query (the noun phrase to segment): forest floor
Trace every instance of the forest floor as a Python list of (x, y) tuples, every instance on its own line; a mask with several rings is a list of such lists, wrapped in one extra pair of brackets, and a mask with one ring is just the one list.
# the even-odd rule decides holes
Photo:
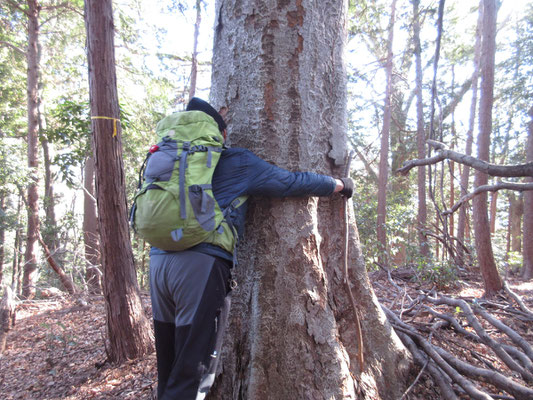
[[(156, 382), (155, 353), (141, 359), (128, 362), (118, 367), (106, 363), (106, 352), (104, 344), (105, 330), (105, 315), (104, 302), (102, 296), (94, 296), (83, 301), (65, 297), (21, 302), (17, 304), (16, 323), (7, 338), (7, 347), (0, 359), (0, 396), (2, 400), (19, 399), (155, 399)], [(430, 290), (432, 285), (412, 281), (412, 274), (408, 271), (398, 271), (389, 278), (384, 272), (371, 273), (371, 277), (377, 295), (381, 303), (392, 310), (404, 307), (407, 298), (416, 298), (421, 290)], [(480, 298), (483, 294), (482, 283), (472, 274), (455, 281), (453, 285), (442, 289), (441, 293), (449, 297)], [(431, 377), (423, 375), (415, 384), (406, 399), (440, 399), (439, 394)], [(519, 294), (529, 307), (533, 307), (533, 283), (510, 279), (508, 283), (512, 290)], [(533, 331), (531, 325), (516, 323), (512, 327), (533, 345)], [(451, 330), (439, 332), (439, 342), (451, 341), (455, 343), (459, 340)], [(143, 292), (143, 300), (148, 311), (150, 302), (147, 294)], [(466, 349), (474, 345), (464, 340), (458, 346)], [(427, 313), (417, 317), (431, 320)]]

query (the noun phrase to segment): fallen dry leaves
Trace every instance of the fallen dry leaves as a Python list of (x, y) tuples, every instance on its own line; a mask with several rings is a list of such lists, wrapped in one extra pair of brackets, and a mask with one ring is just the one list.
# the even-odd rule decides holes
[(72, 299), (62, 299), (24, 302), (17, 305), (17, 317), (15, 326), (8, 335), (6, 352), (0, 357), (0, 398), (4, 400), (16, 399), (152, 399), (156, 384), (155, 353), (142, 359), (130, 361), (118, 367), (107, 364), (100, 366), (106, 359), (104, 342), (105, 332), (105, 314), (103, 298), (98, 296), (87, 299), (87, 305), (79, 305)]
[[(0, 357), (0, 399), (45, 399), (49, 400), (62, 399), (155, 399), (156, 381), (156, 365), (155, 354), (151, 354), (142, 359), (130, 361), (120, 366), (105, 364), (106, 356), (104, 343), (105, 331), (105, 314), (103, 298), (98, 296), (87, 299), (87, 304), (81, 304), (72, 298), (22, 302), (18, 304), (16, 325), (8, 334), (6, 351)], [(453, 330), (442, 330), (432, 339), (457, 355), (473, 363), (482, 364), (486, 361), (503, 368), (497, 359), (478, 344), (474, 344), (457, 335)], [(410, 294), (413, 299), (424, 285), (402, 277), (397, 282), (405, 294), (401, 295), (384, 274), (371, 274), (376, 293), (383, 305), (398, 310), (408, 303), (404, 297)], [(441, 292), (449, 296), (480, 297), (483, 292), (481, 284), (474, 275)], [(441, 399), (435, 383), (425, 374), (417, 383), (407, 399)], [(533, 306), (533, 284), (525, 284), (518, 281), (510, 286), (526, 300), (529, 306)], [(533, 332), (532, 327), (518, 320), (507, 323), (533, 342)], [(431, 324), (432, 318), (429, 313), (421, 313), (412, 321), (423, 327)], [(144, 293), (143, 300), (149, 311), (149, 299)]]

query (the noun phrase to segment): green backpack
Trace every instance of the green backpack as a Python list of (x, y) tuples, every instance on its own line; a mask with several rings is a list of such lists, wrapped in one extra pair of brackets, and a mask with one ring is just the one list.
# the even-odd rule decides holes
[(228, 210), (222, 210), (214, 198), (211, 183), (214, 171), (223, 150), (224, 139), (212, 117), (201, 111), (188, 111), (171, 114), (157, 124), (156, 133), (160, 142), (151, 148), (141, 169), (139, 176), (139, 185), (130, 214), (130, 222), (135, 231), (152, 245), (166, 251), (182, 251), (203, 242), (214, 243), (233, 253), (236, 240), (235, 228), (224, 218), (242, 199), (237, 199)]

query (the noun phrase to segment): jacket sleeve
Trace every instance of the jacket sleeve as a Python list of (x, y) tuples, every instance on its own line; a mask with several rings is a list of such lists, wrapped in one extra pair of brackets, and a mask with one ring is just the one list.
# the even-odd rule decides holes
[(291, 172), (273, 165), (261, 159), (249, 151), (246, 151), (247, 173), (248, 186), (247, 195), (260, 195), (272, 197), (292, 197), (315, 196), (328, 196), (332, 194), (336, 185), (335, 181), (332, 177), (309, 172)]

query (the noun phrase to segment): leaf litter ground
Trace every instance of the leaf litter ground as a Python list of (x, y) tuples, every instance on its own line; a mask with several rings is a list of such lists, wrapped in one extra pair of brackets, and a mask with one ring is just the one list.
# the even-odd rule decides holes
[[(107, 364), (104, 338), (106, 334), (104, 302), (102, 296), (92, 296), (86, 303), (67, 298), (21, 302), (17, 305), (16, 324), (8, 334), (7, 347), (0, 359), (0, 396), (1, 400), (22, 399), (156, 399), (156, 364), (155, 353), (141, 359), (128, 362), (118, 367)], [(420, 312), (412, 316), (408, 312), (403, 318), (427, 336), (432, 335), (432, 341), (471, 363), (476, 364), (490, 363), (512, 376), (505, 366), (481, 345), (467, 340), (450, 329), (442, 329), (431, 334), (427, 328), (433, 323), (433, 318), (428, 312)], [(396, 271), (390, 278), (382, 272), (370, 274), (380, 303), (399, 314), (407, 307), (408, 299), (415, 299), (422, 289), (429, 290), (431, 285), (413, 281), (410, 271)], [(440, 293), (451, 297), (480, 298), (483, 292), (481, 283), (472, 275), (456, 282), (454, 286), (443, 289)], [(441, 399), (439, 391), (429, 375), (423, 373), (405, 399)], [(511, 289), (520, 295), (529, 307), (533, 307), (533, 283), (517, 281), (509, 281)], [(529, 343), (533, 343), (533, 327), (520, 321), (506, 318), (505, 322), (523, 336)], [(142, 298), (148, 312), (150, 301), (145, 292)]]
[[(105, 331), (105, 311), (103, 298), (99, 295), (89, 299), (87, 305), (79, 305), (75, 300), (63, 299), (23, 302), (17, 306), (16, 324), (8, 336), (6, 350), (0, 358), (0, 396), (2, 400), (23, 399), (152, 399), (156, 381), (155, 353), (141, 359), (128, 362), (119, 367), (111, 366), (105, 362), (106, 354), (104, 343)], [(143, 295), (144, 304), (149, 305), (149, 299)]]

